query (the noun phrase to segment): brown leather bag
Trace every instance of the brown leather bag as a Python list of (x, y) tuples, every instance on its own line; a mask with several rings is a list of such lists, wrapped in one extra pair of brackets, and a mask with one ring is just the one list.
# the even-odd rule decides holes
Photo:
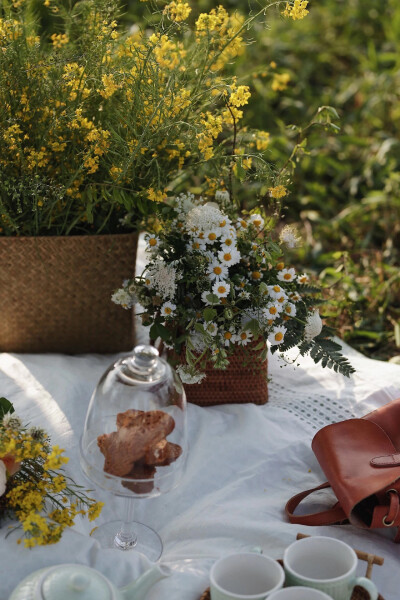
[[(400, 399), (389, 403), (360, 419), (351, 419), (326, 426), (315, 435), (312, 442), (312, 448), (328, 480), (320, 486), (300, 493), (291, 498), (286, 505), (286, 513), (291, 523), (306, 525), (323, 525), (347, 522), (365, 529), (388, 527), (398, 527), (394, 542), (400, 542)], [(314, 513), (295, 516), (294, 512), (303, 499), (315, 491), (332, 487), (338, 501), (331, 509)]]

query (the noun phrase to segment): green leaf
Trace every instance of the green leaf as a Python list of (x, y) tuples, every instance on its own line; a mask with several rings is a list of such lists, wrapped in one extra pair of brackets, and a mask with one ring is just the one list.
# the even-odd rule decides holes
[(168, 330), (160, 323), (155, 322), (151, 327), (150, 330), (150, 337), (153, 341), (159, 337), (164, 341), (168, 341), (170, 336)]
[(4, 419), (2, 418), (7, 414), (11, 414), (15, 412), (12, 403), (5, 398), (6, 397), (1, 397), (0, 400), (0, 419)]
[(211, 321), (217, 316), (217, 312), (215, 309), (208, 307), (203, 311), (203, 316), (206, 322), (210, 322)]
[(219, 304), (219, 297), (216, 295), (211, 293), (206, 296), (207, 301), (213, 304)]

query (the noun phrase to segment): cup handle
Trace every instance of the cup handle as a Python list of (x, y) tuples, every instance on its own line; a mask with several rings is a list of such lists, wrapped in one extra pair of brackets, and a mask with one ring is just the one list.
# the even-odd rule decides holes
[(356, 586), (360, 586), (364, 588), (368, 593), (370, 597), (370, 600), (378, 600), (378, 591), (374, 583), (369, 579), (365, 577), (357, 577), (354, 583), (354, 587)]

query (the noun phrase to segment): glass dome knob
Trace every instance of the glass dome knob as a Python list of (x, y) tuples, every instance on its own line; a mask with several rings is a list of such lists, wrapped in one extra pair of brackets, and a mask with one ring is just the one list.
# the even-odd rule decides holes
[(166, 374), (166, 370), (165, 363), (160, 359), (158, 350), (154, 347), (149, 345), (139, 345), (134, 348), (132, 355), (122, 361), (121, 376), (124, 382), (133, 385), (138, 382), (143, 383), (153, 383), (163, 378)]

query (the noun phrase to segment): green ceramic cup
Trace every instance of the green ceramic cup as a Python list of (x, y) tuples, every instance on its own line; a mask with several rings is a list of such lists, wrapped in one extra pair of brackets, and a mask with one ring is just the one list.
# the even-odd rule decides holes
[(320, 590), (335, 600), (350, 600), (355, 586), (362, 586), (369, 595), (370, 600), (378, 600), (378, 591), (372, 581), (364, 577), (359, 577), (355, 575), (358, 559), (356, 554), (352, 548), (342, 541), (332, 538), (320, 536), (302, 538), (290, 545), (284, 552), (284, 565), (286, 580), (286, 586), (304, 586)]

